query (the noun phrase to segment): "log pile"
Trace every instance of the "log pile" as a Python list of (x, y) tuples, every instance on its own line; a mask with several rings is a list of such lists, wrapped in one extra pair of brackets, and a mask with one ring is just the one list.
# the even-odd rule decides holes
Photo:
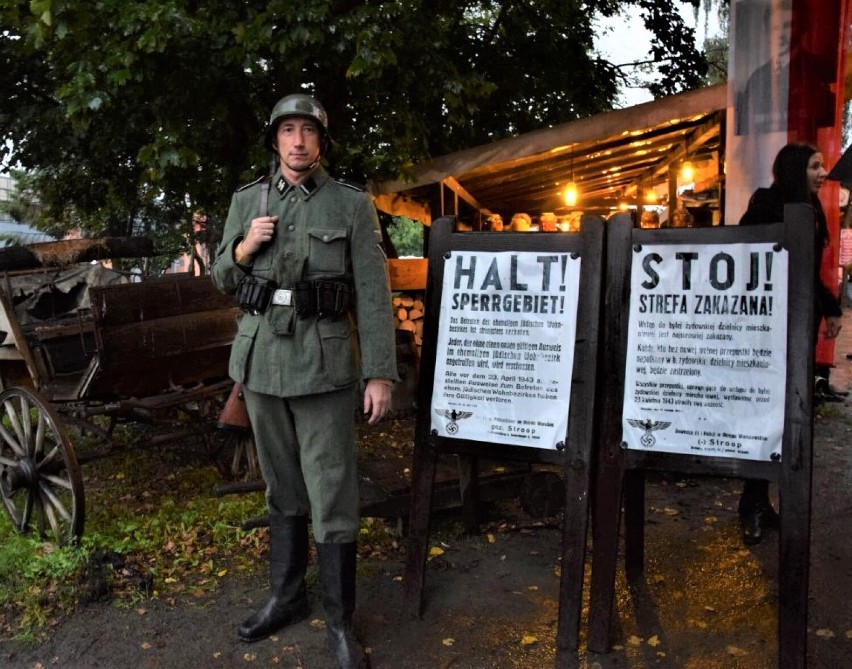
[(419, 355), (422, 344), (424, 307), (423, 294), (418, 292), (404, 292), (393, 295), (393, 306), (395, 314), (395, 325), (398, 330), (412, 333), (419, 360)]

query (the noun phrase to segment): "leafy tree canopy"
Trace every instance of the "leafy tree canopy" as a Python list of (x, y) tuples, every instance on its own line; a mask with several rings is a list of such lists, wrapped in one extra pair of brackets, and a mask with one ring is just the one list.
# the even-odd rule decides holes
[(301, 90), (316, 95), (327, 107), (335, 148), (330, 158), (336, 173), (363, 181), (369, 176), (398, 176), (423, 159), (608, 110), (616, 98), (620, 69), (594, 54), (595, 19), (637, 7), (655, 37), (650, 52), (664, 76), (652, 93), (664, 95), (699, 86), (707, 65), (676, 8), (667, 0), (249, 0), (25, 0), (0, 0), (0, 81), (4, 94), (0, 100), (0, 163), (17, 164), (34, 176), (26, 185), (41, 201), (41, 222), (79, 228), (87, 234), (175, 233), (180, 224), (190, 231), (192, 211), (208, 214), (212, 233), (221, 222), (234, 188), (263, 174), (271, 156), (260, 141), (269, 110), (282, 95)]

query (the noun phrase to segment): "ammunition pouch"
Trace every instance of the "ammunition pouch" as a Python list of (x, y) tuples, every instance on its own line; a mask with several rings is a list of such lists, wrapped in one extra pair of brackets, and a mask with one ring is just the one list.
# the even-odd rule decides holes
[(298, 281), (293, 288), (296, 312), (301, 317), (308, 317), (313, 316), (335, 320), (346, 315), (350, 308), (352, 300), (352, 289), (347, 283), (326, 279)]
[(245, 275), (237, 287), (236, 298), (241, 308), (248, 313), (255, 315), (264, 313), (268, 307), (272, 299), (273, 294), (277, 287), (274, 281), (251, 275)]

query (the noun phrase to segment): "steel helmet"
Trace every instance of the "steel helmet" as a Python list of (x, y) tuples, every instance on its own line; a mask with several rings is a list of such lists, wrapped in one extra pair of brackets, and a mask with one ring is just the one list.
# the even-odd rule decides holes
[(281, 120), (288, 117), (299, 117), (310, 118), (318, 123), (322, 137), (322, 151), (325, 152), (330, 141), (327, 114), (323, 106), (314, 98), (306, 94), (291, 94), (279, 100), (275, 105), (272, 110), (266, 132), (266, 142), (274, 151), (276, 147), (275, 141), (278, 124)]

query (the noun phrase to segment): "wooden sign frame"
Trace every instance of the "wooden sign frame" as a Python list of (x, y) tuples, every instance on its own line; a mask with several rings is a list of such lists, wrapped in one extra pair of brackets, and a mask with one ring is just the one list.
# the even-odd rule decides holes
[[(778, 666), (783, 669), (800, 669), (806, 667), (807, 609), (812, 467), (814, 348), (815, 341), (814, 292), (815, 263), (813, 210), (807, 205), (786, 205), (784, 223), (744, 227), (645, 230), (634, 228), (630, 215), (617, 216), (608, 223), (606, 291), (604, 313), (606, 328), (603, 350), (610, 352), (602, 364), (602, 386), (606, 388), (600, 403), (600, 431), (593, 511), (593, 554), (588, 643), (589, 650), (601, 653), (609, 652), (622, 503), (625, 521), (625, 567), (629, 579), (640, 576), (644, 561), (644, 472), (653, 470), (698, 475), (764, 479), (778, 484), (780, 501)], [(630, 297), (632, 249), (641, 244), (688, 244), (767, 243), (781, 244), (789, 253), (785, 412), (780, 462), (642, 451), (622, 448), (622, 403), (624, 398)]]
[[(430, 236), (426, 304), (412, 475), (412, 487), (406, 571), (406, 603), (413, 616), (421, 616), (436, 465), (439, 454), (454, 454), (475, 459), (484, 456), (531, 462), (546, 462), (560, 465), (564, 474), (566, 501), (562, 532), (562, 564), (557, 641), (557, 667), (573, 663), (578, 645), (588, 518), (588, 505), (594, 435), (594, 408), (596, 392), (603, 261), (604, 222), (600, 217), (584, 216), (579, 233), (505, 232), (495, 233), (453, 232), (454, 217), (444, 217), (433, 221)], [(549, 450), (442, 437), (432, 433), (430, 417), (437, 355), (437, 345), (445, 261), (455, 251), (498, 252), (506, 251), (578, 254), (581, 258), (579, 298), (568, 426), (562, 450)], [(476, 464), (468, 468), (474, 483), (462, 495), (475, 503)]]

